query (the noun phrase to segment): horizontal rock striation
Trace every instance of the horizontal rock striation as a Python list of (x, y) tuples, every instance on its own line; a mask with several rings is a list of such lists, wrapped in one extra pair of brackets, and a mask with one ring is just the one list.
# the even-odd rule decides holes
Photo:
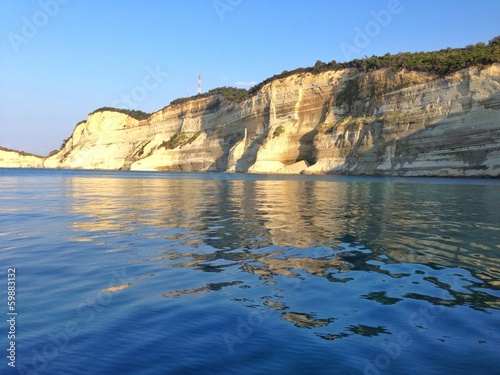
[(43, 165), (44, 158), (39, 156), (0, 147), (0, 167), (9, 168), (41, 168)]
[[(471, 67), (446, 76), (420, 72), (385, 69), (365, 72), (352, 68), (315, 74), (302, 73), (275, 80), (265, 85), (251, 98), (234, 104), (219, 94), (201, 98), (195, 97), (181, 104), (170, 105), (140, 121), (122, 113), (106, 110), (91, 113), (86, 121), (79, 123), (60, 151), (42, 161), (45, 168), (119, 169), (180, 171), (219, 171), (224, 172), (337, 174), (403, 176), (500, 176), (500, 63), (483, 67)], [(0, 165), (6, 166), (1, 158)]]

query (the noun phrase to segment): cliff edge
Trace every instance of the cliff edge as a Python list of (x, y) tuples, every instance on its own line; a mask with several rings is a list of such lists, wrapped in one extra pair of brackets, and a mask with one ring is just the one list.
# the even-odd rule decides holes
[(39, 156), (23, 152), (0, 147), (0, 167), (9, 168), (39, 168), (43, 167), (44, 157)]
[(44, 161), (43, 166), (49, 168), (116, 169), (147, 170), (245, 172), (256, 173), (319, 173), (415, 176), (500, 176), (500, 64), (496, 63), (483, 67), (470, 67), (445, 76), (429, 73), (402, 70), (398, 72), (388, 68), (365, 72), (352, 68), (315, 74), (300, 73), (265, 84), (254, 96), (235, 104), (220, 94), (188, 100), (180, 104), (170, 105), (142, 120), (109, 109), (95, 112), (77, 126), (61, 150)]
[(480, 43), (459, 49), (377, 56), (342, 63), (317, 61), (315, 66), (282, 73), (266, 80), (250, 89), (219, 88), (195, 97), (178, 99), (153, 114), (113, 108), (101, 108), (91, 113), (86, 120), (79, 122), (60, 150), (43, 157), (0, 148), (0, 166), (87, 169), (177, 171), (217, 171), (221, 172), (335, 174), (398, 176), (500, 176), (500, 36), (486, 44)]

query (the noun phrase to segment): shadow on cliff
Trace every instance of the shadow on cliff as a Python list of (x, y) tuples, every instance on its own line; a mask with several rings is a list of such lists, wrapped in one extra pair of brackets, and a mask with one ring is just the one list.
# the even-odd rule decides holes
[[(316, 147), (314, 143), (315, 138), (318, 133), (317, 127), (304, 134), (299, 140), (299, 153), (295, 162), (303, 161), (303, 160), (307, 161), (310, 166), (315, 164), (317, 161), (317, 151)], [(334, 106), (335, 100), (333, 94), (333, 87), (329, 95), (331, 96), (330, 100), (326, 101), (323, 103), (321, 115), (318, 124), (322, 124), (326, 121), (328, 113)]]
[(237, 141), (240, 138), (238, 134), (234, 134), (226, 135), (224, 128), (218, 125), (209, 127), (206, 117), (212, 115), (217, 115), (225, 103), (225, 98), (219, 95), (215, 95), (206, 105), (201, 115), (201, 129), (205, 134), (207, 140), (218, 138), (219, 142), (219, 146), (222, 154), (215, 159), (208, 167), (208, 171), (225, 171), (227, 168), (229, 151), (232, 143)]
[[(245, 128), (247, 131), (247, 137), (245, 149), (242, 155), (236, 162), (235, 171), (243, 173), (248, 171), (251, 166), (255, 164), (258, 151), (263, 144), (269, 133), (270, 113), (270, 107), (266, 106), (261, 116), (257, 119), (247, 118), (241, 119), (236, 126), (227, 126), (227, 124), (210, 129), (204, 129), (202, 122), (202, 128), (208, 137), (213, 136), (217, 134), (221, 153), (211, 165), (208, 170), (222, 172), (226, 171), (230, 168), (229, 159), (231, 149), (239, 142), (245, 139)], [(218, 107), (213, 106), (211, 111), (207, 109), (206, 113), (212, 113), (221, 109), (220, 102)], [(234, 104), (227, 103), (230, 107)]]
[(250, 167), (254, 165), (256, 161), (257, 157), (258, 150), (262, 147), (264, 142), (267, 138), (269, 133), (269, 128), (264, 133), (252, 141), (251, 141), (250, 145), (246, 148), (242, 156), (236, 163), (236, 172), (241, 172), (243, 173), (248, 171)]
[(296, 162), (303, 161), (303, 160), (307, 161), (309, 165), (315, 164), (317, 160), (317, 152), (316, 148), (314, 144), (314, 140), (318, 132), (315, 128), (314, 130), (308, 132), (301, 137), (299, 141), (300, 145), (299, 146), (299, 153), (297, 157)]
[[(500, 110), (500, 93), (496, 93), (479, 102), (471, 102), (471, 98), (467, 96), (462, 99), (462, 111), (453, 113), (438, 119), (434, 118), (423, 124), (417, 125), (416, 121), (403, 121), (397, 124), (391, 123), (378, 119), (370, 123), (363, 124), (361, 130), (357, 127), (347, 126), (341, 134), (333, 132), (325, 135), (335, 137), (334, 142), (336, 148), (341, 149), (352, 145), (350, 149), (345, 156), (345, 163), (340, 169), (336, 168), (324, 171), (325, 173), (363, 175), (403, 175), (409, 171), (418, 172), (420, 168), (410, 166), (417, 158), (427, 154), (435, 166), (427, 165), (422, 173), (434, 175), (446, 176), (449, 169), (455, 169), (460, 171), (473, 170), (485, 170), (489, 168), (484, 163), (491, 152), (500, 152), (500, 145), (496, 142), (500, 137), (500, 130), (495, 119), (500, 115), (494, 114), (490, 120), (484, 120), (484, 113), (470, 111), (485, 110)], [(479, 114), (482, 121), (480, 129), (464, 122), (464, 116)], [(405, 132), (416, 129), (409, 134), (399, 137), (395, 133), (394, 125), (398, 127), (397, 131), (404, 126)], [(391, 166), (386, 169), (377, 169), (383, 162), (389, 162)], [(364, 147), (370, 137), (374, 145), (369, 148)], [(360, 132), (357, 141), (355, 137), (356, 131)], [(462, 166), (457, 166), (456, 162), (463, 162)], [(385, 152), (390, 147), (388, 154)], [(403, 168), (406, 163), (407, 167)]]

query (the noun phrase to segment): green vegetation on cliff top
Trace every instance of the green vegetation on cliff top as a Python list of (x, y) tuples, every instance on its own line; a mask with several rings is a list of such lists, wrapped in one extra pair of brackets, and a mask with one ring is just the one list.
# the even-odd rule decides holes
[[(496, 36), (486, 44), (481, 42), (474, 45), (469, 45), (464, 48), (449, 48), (437, 51), (427, 52), (403, 52), (393, 55), (388, 53), (383, 56), (372, 56), (341, 63), (334, 60), (328, 63), (323, 62), (318, 60), (313, 67), (300, 68), (290, 71), (284, 71), (265, 80), (247, 90), (242, 88), (228, 87), (216, 88), (199, 95), (174, 99), (169, 105), (178, 105), (193, 100), (210, 97), (216, 95), (221, 95), (232, 103), (239, 103), (254, 96), (261, 90), (263, 86), (277, 80), (286, 78), (295, 74), (300, 74), (304, 73), (317, 74), (329, 71), (336, 71), (348, 68), (355, 68), (360, 71), (367, 72), (384, 68), (389, 68), (395, 71), (405, 70), (431, 73), (442, 76), (473, 66), (485, 66), (489, 64), (500, 62), (500, 36)], [(127, 114), (139, 121), (148, 118), (150, 114), (140, 111), (104, 107), (96, 110), (91, 114), (104, 110), (113, 111)]]
[(372, 56), (341, 63), (334, 60), (329, 63), (325, 63), (318, 60), (313, 67), (303, 68), (299, 68), (292, 71), (286, 71), (267, 79), (249, 89), (249, 96), (253, 96), (265, 85), (275, 80), (285, 78), (295, 74), (306, 73), (317, 74), (328, 71), (336, 71), (348, 68), (356, 68), (361, 71), (367, 72), (383, 68), (390, 68), (395, 71), (399, 71), (405, 69), (411, 71), (427, 72), (439, 75), (446, 75), (471, 66), (483, 66), (494, 63), (500, 62), (500, 35), (490, 40), (488, 44), (483, 43), (479, 43), (462, 48), (449, 48), (438, 51), (426, 52), (404, 52), (393, 55), (388, 53), (383, 56)]
[(27, 152), (16, 150), (0, 146), (0, 151), (8, 152), (12, 152), (17, 153), (23, 156), (31, 156), (41, 158), (43, 158), (43, 156), (38, 155)]
[[(109, 107), (102, 107), (98, 109), (97, 109), (90, 113), (89, 112), (89, 116), (98, 112), (108, 111), (122, 113), (127, 115), (137, 120), (144, 120), (150, 117), (151, 113), (147, 113), (139, 110), (132, 110), (124, 109)], [(79, 124), (83, 122), (82, 120)]]
[(208, 97), (216, 94), (220, 94), (233, 103), (237, 103), (256, 95), (265, 84), (297, 74), (306, 73), (317, 74), (329, 71), (336, 71), (348, 68), (356, 68), (361, 71), (366, 72), (389, 67), (395, 71), (406, 70), (432, 73), (442, 76), (472, 66), (482, 66), (500, 62), (500, 36), (496, 36), (486, 44), (481, 42), (474, 45), (469, 45), (464, 48), (449, 48), (438, 51), (426, 52), (403, 52), (393, 55), (388, 53), (383, 56), (372, 56), (341, 63), (334, 60), (328, 63), (323, 62), (318, 60), (313, 67), (300, 68), (290, 71), (284, 71), (265, 80), (247, 90), (231, 87), (216, 88), (200, 95), (176, 99), (169, 104), (182, 104), (190, 100)]
[(193, 99), (197, 99), (204, 98), (219, 94), (223, 96), (227, 99), (232, 103), (238, 103), (244, 100), (249, 98), (248, 90), (241, 88), (230, 87), (224, 86), (226, 87), (216, 88), (204, 93), (195, 96), (179, 98), (172, 101), (169, 105), (177, 105), (182, 104)]

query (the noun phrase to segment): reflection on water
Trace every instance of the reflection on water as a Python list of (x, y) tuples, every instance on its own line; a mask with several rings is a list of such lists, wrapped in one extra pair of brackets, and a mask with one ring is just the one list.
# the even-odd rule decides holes
[[(498, 299), (484, 290), (499, 290), (500, 210), (490, 208), (499, 202), (499, 190), (497, 185), (431, 185), (403, 183), (272, 180), (233, 180), (80, 178), (76, 177), (66, 181), (71, 203), (69, 209), (78, 213), (79, 220), (72, 223), (76, 241), (93, 241), (104, 244), (107, 238), (122, 237), (121, 246), (110, 251), (134, 250), (136, 257), (130, 264), (149, 262), (163, 267), (186, 268), (202, 272), (223, 274), (220, 282), (202, 284), (193, 288), (165, 291), (163, 297), (177, 297), (186, 294), (199, 294), (241, 284), (240, 280), (223, 281), (234, 269), (257, 276), (262, 280), (272, 280), (279, 276), (304, 279), (304, 273), (336, 283), (348, 283), (356, 278), (354, 272), (374, 272), (392, 279), (404, 278), (411, 279), (411, 285), (432, 284), (446, 293), (447, 299), (411, 291), (390, 297), (384, 289), (363, 294), (362, 298), (385, 305), (392, 305), (409, 298), (446, 306), (467, 305), (475, 309), (500, 308)], [(469, 269), (470, 274), (462, 272), (456, 285), (450, 285), (425, 272), (415, 272), (408, 266), (391, 271), (391, 264), (425, 264), (434, 274), (445, 268)], [(281, 317), (299, 327), (327, 326), (334, 318), (318, 319), (307, 312), (285, 312)], [(159, 248), (142, 251), (141, 241), (152, 238), (165, 240)], [(282, 310), (289, 309), (286, 303), (267, 298), (266, 302), (271, 309)], [(367, 334), (371, 330), (360, 327), (347, 329), (350, 333)]]
[[(404, 183), (381, 183), (275, 180), (217, 180), (167, 179), (73, 178), (66, 181), (72, 200), (69, 209), (79, 214), (79, 220), (72, 223), (76, 241), (103, 241), (116, 234), (123, 235), (125, 244), (113, 251), (135, 248), (140, 256), (140, 245), (137, 240), (143, 238), (163, 238), (168, 241), (150, 258), (142, 258), (135, 261), (162, 261), (176, 267), (192, 267), (207, 272), (220, 272), (234, 263), (242, 264), (242, 270), (267, 278), (277, 275), (293, 276), (293, 269), (304, 270), (312, 275), (327, 277), (352, 269), (383, 272), (378, 264), (371, 264), (370, 259), (385, 263), (415, 263), (433, 265), (437, 267), (467, 267), (491, 287), (499, 287), (500, 211), (500, 193), (497, 185), (431, 185)], [(126, 233), (135, 232), (128, 243)]]
[(167, 293), (162, 296), (167, 297), (175, 297), (183, 295), (197, 293), (201, 293), (207, 291), (218, 291), (222, 289), (223, 287), (237, 285), (237, 284), (241, 284), (241, 282), (237, 281), (233, 282), (210, 283), (203, 287), (189, 289), (171, 292)]
[[(220, 315), (236, 306), (246, 311), (259, 312), (254, 328), (261, 325), (278, 330), (285, 337), (294, 337), (286, 346), (294, 348), (285, 354), (276, 354), (250, 333), (240, 335), (242, 317), (210, 329), (210, 318), (202, 328), (213, 344), (218, 341), (229, 354), (251, 341), (269, 356), (269, 367), (281, 357), (293, 357), (306, 350), (308, 356), (344, 353), (343, 361), (351, 361), (350, 347), (364, 348), (369, 364), (373, 364), (382, 344), (396, 340), (409, 329), (413, 345), (401, 365), (391, 364), (392, 373), (413, 373), (412, 358), (426, 358), (424, 364), (436, 364), (430, 353), (439, 351), (458, 358), (462, 347), (472, 356), (479, 356), (489, 369), (500, 341), (498, 320), (500, 307), (500, 191), (498, 183), (414, 183), (410, 180), (310, 178), (232, 177), (219, 178), (215, 175), (170, 175), (166, 178), (132, 178), (69, 174), (44, 187), (46, 200), (40, 204), (40, 210), (69, 213), (58, 225), (67, 229), (68, 243), (80, 245), (73, 251), (84, 252), (91, 266), (98, 270), (105, 255), (127, 268), (128, 279), (106, 284), (110, 278), (97, 279), (100, 286), (96, 290), (136, 299), (130, 306), (143, 305), (152, 310), (166, 304), (173, 309), (181, 303), (183, 309), (174, 325), (182, 325), (186, 316), (196, 316), (203, 307), (216, 309)], [(344, 364), (355, 373), (366, 372), (366, 362)], [(21, 216), (5, 197), (5, 213)], [(295, 343), (295, 331), (306, 336), (308, 344)], [(154, 324), (161, 325), (162, 314), (154, 315)], [(184, 352), (171, 354), (170, 358), (185, 357)], [(232, 341), (227, 342), (227, 332), (234, 332)], [(346, 343), (346, 347), (332, 347), (339, 342)], [(421, 373), (433, 373), (423, 365)]]

